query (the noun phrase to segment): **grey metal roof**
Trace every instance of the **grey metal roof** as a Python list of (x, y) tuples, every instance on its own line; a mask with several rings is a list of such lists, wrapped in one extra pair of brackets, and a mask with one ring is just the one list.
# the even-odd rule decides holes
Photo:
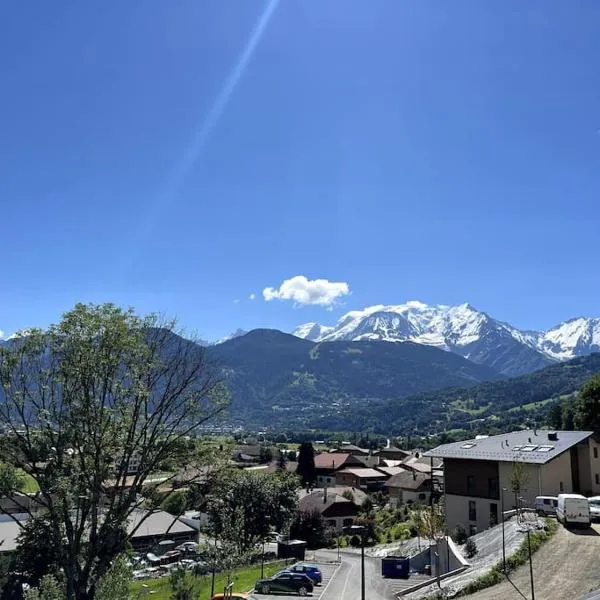
[[(466, 440), (442, 445), (424, 453), (423, 457), (432, 457), (511, 462), (517, 460), (527, 463), (544, 464), (555, 458), (573, 446), (589, 438), (594, 433), (590, 431), (562, 431), (552, 432), (548, 430), (522, 430), (478, 439)], [(550, 440), (549, 433), (556, 433), (557, 440)]]
[[(143, 522), (135, 532), (132, 537), (135, 539), (149, 536), (156, 537), (181, 533), (195, 533), (194, 529), (177, 518), (166, 512), (160, 510), (151, 513)], [(128, 532), (131, 533), (149, 511), (135, 509), (130, 516), (127, 525)]]

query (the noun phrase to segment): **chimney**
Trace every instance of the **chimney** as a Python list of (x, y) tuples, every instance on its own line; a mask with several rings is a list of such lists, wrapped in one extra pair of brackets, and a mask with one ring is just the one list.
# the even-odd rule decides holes
[(549, 431), (551, 432), (548, 432), (548, 440), (551, 441), (558, 441), (558, 436), (557, 432), (553, 431)]
[(528, 443), (531, 444), (532, 442), (532, 438), (530, 437), (528, 437)]
[(416, 480), (416, 472), (413, 468), (412, 475), (413, 473), (413, 480)]
[(324, 497), (324, 503), (326, 503), (328, 498), (327, 484), (325, 484), (324, 489), (323, 499)]
[(506, 446), (509, 447), (509, 442), (510, 441), (506, 440)]

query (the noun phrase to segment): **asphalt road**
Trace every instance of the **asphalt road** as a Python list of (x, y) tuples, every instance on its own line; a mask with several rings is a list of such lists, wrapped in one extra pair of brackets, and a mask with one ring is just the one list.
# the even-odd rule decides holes
[[(361, 600), (361, 555), (342, 552), (342, 562), (339, 568), (326, 587), (319, 600)], [(394, 595), (387, 580), (383, 579), (381, 575), (381, 560), (366, 556), (365, 561), (365, 600), (394, 600)], [(321, 550), (317, 554), (331, 560), (337, 559), (337, 551)]]
[[(318, 550), (315, 562), (311, 561), (319, 566), (323, 575), (323, 584), (315, 587), (313, 593), (309, 598), (313, 600), (361, 600), (361, 560), (359, 554), (341, 553), (342, 562), (339, 566), (333, 563), (337, 558), (337, 550)], [(395, 597), (388, 581), (383, 579), (381, 575), (381, 563), (379, 559), (367, 557), (365, 559), (365, 600), (394, 600)], [(295, 595), (262, 595), (255, 592), (251, 597), (256, 600), (288, 600)]]

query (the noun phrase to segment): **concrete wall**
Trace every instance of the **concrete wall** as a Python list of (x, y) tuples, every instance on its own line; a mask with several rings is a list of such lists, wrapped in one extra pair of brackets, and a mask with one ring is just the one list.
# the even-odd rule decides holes
[(334, 529), (337, 533), (341, 534), (344, 527), (352, 525), (354, 522), (354, 518), (346, 516), (347, 517), (324, 517), (325, 526), (329, 528)]
[[(590, 437), (588, 445), (579, 447), (579, 454), (581, 486), (582, 492), (589, 492), (589, 495), (600, 495), (600, 444)], [(589, 471), (589, 477), (584, 477), (584, 464)]]
[[(541, 493), (538, 495), (557, 495), (562, 492), (567, 493), (573, 492), (573, 488), (570, 451), (567, 451), (541, 467)], [(580, 480), (589, 480), (589, 462), (587, 461), (587, 477), (580, 464)]]
[[(501, 510), (499, 500), (455, 495), (446, 493), (445, 497), (446, 517), (446, 523), (451, 532), (459, 523), (465, 526), (469, 533), (471, 527), (475, 527), (478, 533), (490, 527), (490, 519), (491, 505), (496, 505), (496, 510), (499, 520)], [(476, 511), (476, 520), (470, 520), (469, 509), (469, 502), (474, 502)]]
[(317, 479), (316, 486), (319, 487), (332, 486), (336, 485), (336, 478), (335, 473), (325, 475), (317, 475)]

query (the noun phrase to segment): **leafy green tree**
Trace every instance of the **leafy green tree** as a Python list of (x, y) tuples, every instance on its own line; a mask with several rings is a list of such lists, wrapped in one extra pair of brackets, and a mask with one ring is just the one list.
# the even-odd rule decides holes
[(169, 581), (172, 592), (171, 597), (172, 600), (193, 600), (197, 597), (196, 588), (196, 583), (192, 575), (184, 569), (175, 569), (170, 576)]
[(360, 508), (362, 514), (366, 516), (370, 516), (373, 515), (374, 511), (374, 505), (372, 500), (368, 495), (363, 501)]
[[(227, 394), (221, 382), (221, 371), (209, 361), (204, 348), (177, 335), (174, 322), (167, 322), (155, 316), (141, 317), (112, 305), (79, 305), (46, 330), (31, 330), (0, 348), (0, 389), (4, 399), (0, 406), (0, 423), (7, 432), (2, 441), (2, 459), (33, 477), (40, 488), (38, 498), (55, 540), (59, 567), (64, 574), (66, 600), (93, 600), (97, 583), (110, 567), (114, 558), (126, 549), (129, 538), (143, 522), (133, 530), (126, 526), (133, 511), (140, 507), (139, 498), (150, 475), (182, 448), (182, 441), (227, 405)], [(0, 478), (0, 494), (14, 497), (16, 490), (7, 478)], [(133, 477), (128, 475), (129, 462), (138, 458), (139, 468)]]
[(271, 448), (267, 446), (261, 445), (259, 451), (259, 462), (263, 464), (270, 463), (273, 459), (273, 452)]
[(187, 510), (188, 506), (189, 498), (187, 490), (177, 490), (171, 494), (162, 502), (161, 507), (164, 510), (174, 516), (180, 516)]
[(32, 587), (25, 592), (25, 600), (64, 600), (65, 594), (64, 585), (58, 581), (56, 577), (52, 575), (45, 575), (42, 579), (38, 587)]
[(37, 586), (45, 575), (57, 575), (60, 569), (61, 553), (60, 549), (63, 544), (64, 530), (62, 526), (58, 528), (44, 515), (28, 519), (22, 527), (17, 538), (17, 548), (12, 558), (12, 569), (14, 573), (20, 573), (25, 580), (33, 587)]
[(235, 545), (240, 553), (247, 552), (267, 537), (272, 528), (281, 531), (287, 528), (297, 504), (297, 481), (294, 475), (281, 471), (271, 474), (263, 474), (246, 471), (231, 472), (213, 492), (209, 505), (209, 514), (214, 534), (221, 540), (226, 540)]
[(547, 419), (548, 426), (553, 429), (558, 430), (562, 430), (563, 420), (563, 408), (559, 402), (553, 403), (548, 412)]
[(129, 565), (125, 554), (121, 554), (115, 558), (106, 573), (102, 576), (97, 585), (95, 593), (94, 600), (128, 600), (130, 597), (129, 589), (132, 573), (132, 569)]
[(589, 430), (600, 433), (600, 374), (597, 374), (583, 385), (575, 403), (575, 407), (574, 424), (577, 429), (584, 430)]
[(281, 449), (279, 450), (278, 459), (278, 468), (283, 471), (285, 471), (288, 460), (287, 457), (287, 453), (285, 450)]
[(294, 462), (297, 460), (297, 453), (295, 450), (291, 450), (287, 452), (287, 457), (289, 461)]
[(302, 442), (299, 447), (297, 459), (298, 458), (297, 473), (300, 477), (303, 486), (308, 486), (313, 485), (316, 481), (315, 454), (313, 446), (311, 442)]
[(306, 541), (308, 549), (313, 549), (322, 548), (328, 546), (331, 540), (331, 535), (326, 528), (323, 520), (318, 510), (310, 511), (298, 511), (295, 515), (290, 528), (290, 537)]

